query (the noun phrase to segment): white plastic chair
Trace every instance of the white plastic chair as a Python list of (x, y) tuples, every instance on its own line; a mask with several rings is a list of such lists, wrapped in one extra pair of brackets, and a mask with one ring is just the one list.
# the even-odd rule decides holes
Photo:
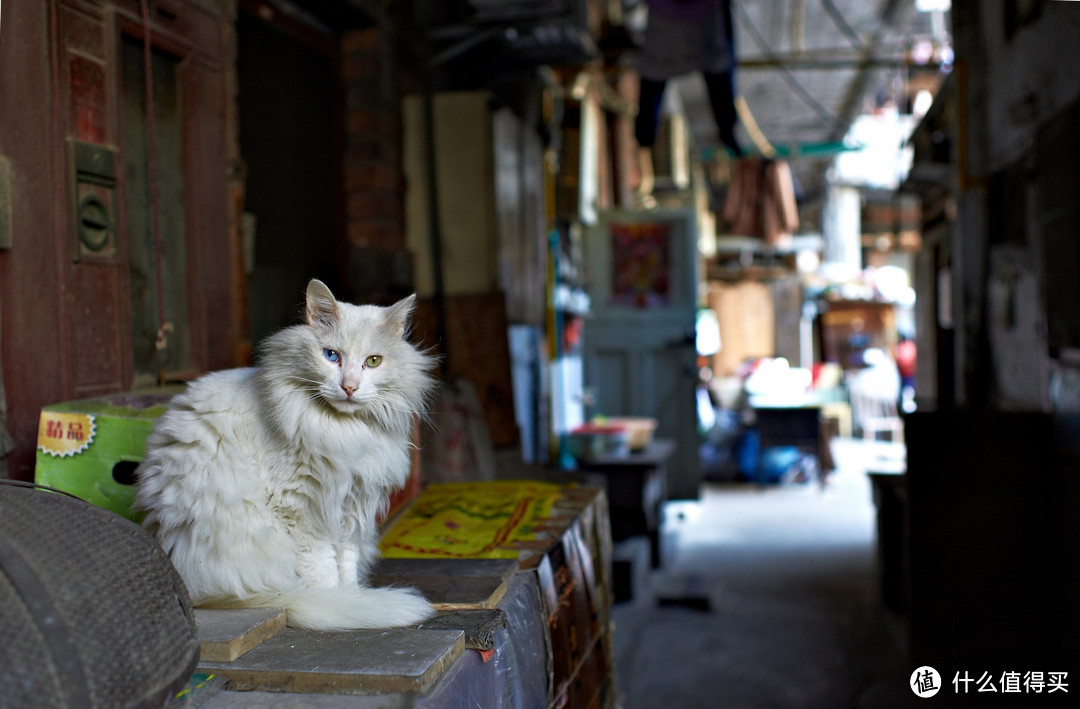
[(868, 350), (866, 354), (867, 368), (847, 373), (846, 381), (853, 422), (864, 440), (876, 440), (880, 432), (889, 433), (889, 440), (896, 442), (903, 441), (903, 423), (898, 412), (898, 403), (901, 387), (901, 380), (895, 364), (882, 350)]

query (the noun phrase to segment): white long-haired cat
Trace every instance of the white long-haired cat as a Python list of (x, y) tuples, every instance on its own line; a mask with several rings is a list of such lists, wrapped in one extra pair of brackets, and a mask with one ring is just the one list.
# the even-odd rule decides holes
[(431, 616), (431, 606), (411, 589), (365, 587), (366, 574), (378, 555), (377, 517), (385, 508), (389, 493), (405, 484), (410, 470), (410, 436), (414, 422), (433, 386), (433, 360), (405, 340), (405, 328), (415, 295), (388, 307), (339, 303), (322, 281), (312, 280), (306, 290), (306, 323), (285, 328), (263, 341), (257, 367), (214, 372), (192, 382), (157, 421), (137, 474), (135, 508), (146, 511), (144, 526), (155, 534), (183, 578), (196, 605), (287, 608), (289, 625), (319, 630), (411, 625)]

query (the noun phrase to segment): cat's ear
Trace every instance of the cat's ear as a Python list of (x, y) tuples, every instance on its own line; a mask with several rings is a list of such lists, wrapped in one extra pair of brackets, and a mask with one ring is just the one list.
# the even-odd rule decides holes
[(338, 306), (335, 298), (327, 286), (318, 279), (312, 279), (309, 283), (306, 290), (306, 320), (309, 325), (317, 324), (331, 326), (338, 321)]
[(416, 295), (412, 294), (387, 308), (386, 316), (386, 320), (389, 325), (394, 328), (397, 336), (403, 336), (405, 332), (409, 316), (415, 307)]

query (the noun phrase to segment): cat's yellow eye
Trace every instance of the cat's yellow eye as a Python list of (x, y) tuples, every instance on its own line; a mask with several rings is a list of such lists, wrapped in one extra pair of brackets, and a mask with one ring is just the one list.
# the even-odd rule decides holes
[(380, 355), (370, 355), (365, 361), (365, 367), (372, 368), (378, 367), (382, 362), (384, 358)]

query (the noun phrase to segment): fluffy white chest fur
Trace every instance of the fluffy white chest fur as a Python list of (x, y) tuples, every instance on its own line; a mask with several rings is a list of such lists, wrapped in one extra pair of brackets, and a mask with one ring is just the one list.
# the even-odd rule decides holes
[(190, 384), (158, 420), (138, 472), (135, 507), (146, 511), (145, 526), (155, 533), (185, 581), (196, 605), (286, 607), (291, 625), (323, 629), (396, 626), (417, 623), (432, 614), (426, 601), (409, 589), (375, 589), (364, 586), (368, 570), (378, 556), (378, 517), (392, 491), (402, 486), (409, 475), (412, 426), (434, 384), (429, 374), (434, 362), (403, 337), (413, 297), (387, 308), (339, 303), (321, 282), (312, 280), (307, 289), (307, 322), (272, 335), (261, 347), (258, 367), (214, 372)]

